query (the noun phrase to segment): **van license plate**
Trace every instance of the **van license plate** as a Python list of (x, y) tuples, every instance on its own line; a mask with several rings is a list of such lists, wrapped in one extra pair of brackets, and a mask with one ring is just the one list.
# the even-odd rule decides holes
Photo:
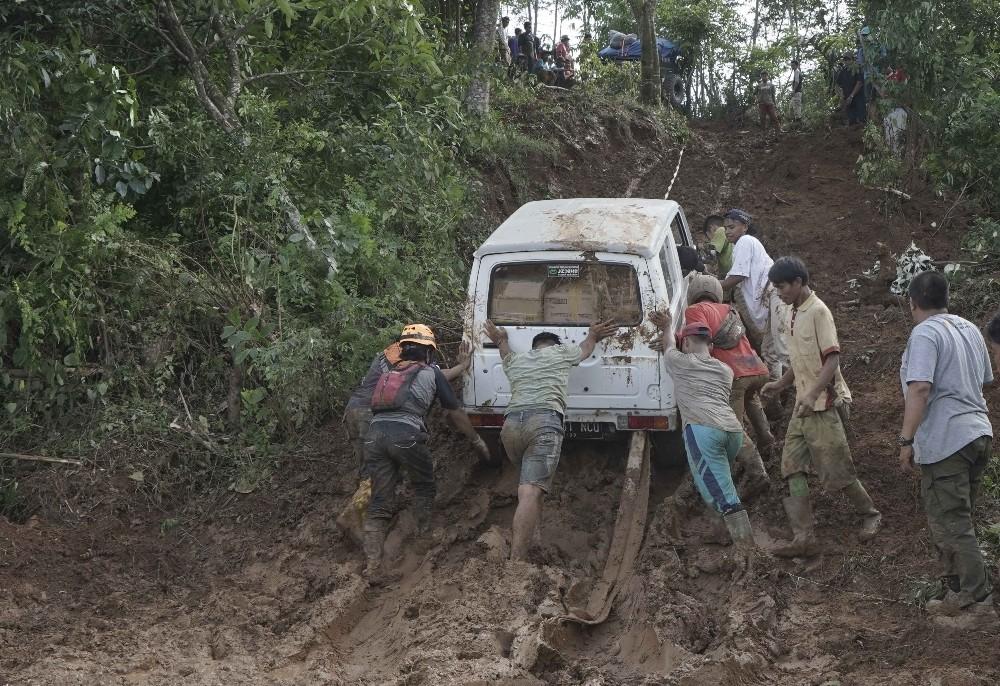
[(613, 423), (597, 422), (569, 422), (566, 426), (566, 438), (571, 439), (603, 439), (608, 437), (614, 433), (616, 427)]

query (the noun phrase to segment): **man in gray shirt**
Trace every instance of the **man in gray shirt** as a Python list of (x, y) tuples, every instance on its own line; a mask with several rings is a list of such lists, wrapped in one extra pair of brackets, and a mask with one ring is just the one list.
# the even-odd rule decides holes
[(992, 433), (982, 387), (993, 380), (989, 354), (982, 334), (972, 322), (948, 313), (949, 282), (938, 272), (924, 272), (914, 278), (909, 288), (910, 307), (915, 324), (902, 359), (901, 380), (905, 401), (903, 424), (899, 439), (901, 468), (912, 472), (914, 462), (920, 469), (922, 495), (931, 533), (944, 570), (941, 598), (929, 601), (926, 608), (936, 623), (954, 628), (971, 629), (996, 625), (997, 619), (988, 572), (976, 538), (972, 514), (981, 479), (992, 452)]

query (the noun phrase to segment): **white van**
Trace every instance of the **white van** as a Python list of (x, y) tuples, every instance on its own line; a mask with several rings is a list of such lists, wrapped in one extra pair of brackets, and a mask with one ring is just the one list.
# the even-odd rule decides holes
[(592, 356), (570, 372), (566, 418), (566, 438), (610, 438), (631, 431), (677, 432), (679, 418), (671, 380), (666, 374), (659, 354), (648, 346), (656, 334), (647, 313), (668, 303), (678, 329), (687, 303), (687, 281), (682, 275), (676, 247), (695, 245), (682, 210), (675, 201), (640, 199), (577, 199), (529, 202), (517, 210), (475, 251), (469, 284), (470, 320), (465, 322), (474, 346), (473, 362), (464, 387), (463, 402), (473, 424), (494, 448), (511, 392), (497, 349), (482, 332), (486, 319), (506, 328), (514, 351), (530, 350), (533, 337), (543, 331), (553, 332), (567, 342), (580, 344), (592, 322), (614, 318), (620, 327), (617, 335), (599, 343)]

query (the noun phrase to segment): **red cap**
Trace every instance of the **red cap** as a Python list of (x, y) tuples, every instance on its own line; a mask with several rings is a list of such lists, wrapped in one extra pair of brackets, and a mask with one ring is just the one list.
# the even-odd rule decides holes
[(680, 333), (680, 339), (694, 335), (709, 337), (711, 336), (711, 331), (707, 323), (695, 321), (697, 322), (690, 322), (683, 327)]

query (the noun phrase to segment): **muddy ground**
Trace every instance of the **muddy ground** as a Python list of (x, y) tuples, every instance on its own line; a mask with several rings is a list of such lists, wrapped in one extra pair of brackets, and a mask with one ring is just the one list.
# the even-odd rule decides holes
[[(678, 523), (669, 499), (684, 473), (664, 468), (653, 473), (647, 531), (636, 574), (606, 623), (595, 628), (555, 627), (544, 620), (562, 611), (573, 586), (600, 575), (622, 486), (625, 450), (621, 445), (567, 444), (531, 565), (505, 562), (517, 475), (474, 465), (466, 443), (441, 428), (434, 440), (440, 483), (433, 541), (412, 542), (412, 520), (402, 514), (387, 546), (402, 579), (384, 589), (367, 589), (360, 577), (361, 553), (337, 533), (332, 520), (353, 489), (350, 451), (340, 427), (334, 423), (305, 450), (288, 456), (272, 483), (247, 496), (224, 492), (195, 507), (179, 503), (156, 506), (136, 495), (136, 484), (94, 470), (27, 472), (22, 482), (46, 499), (38, 514), (20, 525), (0, 520), (0, 684), (683, 684), (967, 685), (1000, 683), (998, 634), (956, 634), (927, 622), (915, 598), (936, 572), (915, 482), (898, 472), (894, 444), (901, 414), (897, 364), (910, 326), (908, 311), (886, 294), (886, 276), (849, 287), (879, 256), (878, 242), (897, 253), (913, 240), (938, 260), (955, 257), (964, 219), (960, 210), (937, 230), (951, 203), (922, 193), (909, 203), (858, 186), (852, 171), (861, 146), (857, 133), (837, 128), (764, 142), (758, 132), (716, 126), (696, 128), (671, 197), (681, 202), (694, 226), (708, 212), (739, 204), (758, 218), (771, 255), (797, 253), (812, 267), (815, 288), (836, 313), (842, 341), (845, 372), (855, 398), (852, 444), (860, 475), (885, 515), (885, 529), (872, 544), (857, 543), (854, 520), (842, 498), (816, 496), (819, 533), (830, 544), (824, 556), (808, 565), (760, 557), (747, 572), (696, 511)], [(487, 216), (501, 216), (532, 196), (604, 195), (661, 197), (674, 173), (679, 150), (649, 122), (621, 123), (592, 118), (581, 132), (566, 131), (555, 163), (541, 159), (522, 179), (511, 179), (511, 170), (491, 170), (485, 177)], [(787, 535), (779, 488), (751, 502), (752, 519), (762, 541)], [(593, 168), (638, 170), (640, 180), (595, 175)], [(1000, 519), (995, 502), (981, 513), (989, 522)], [(84, 492), (104, 494), (84, 501), (74, 495)]]

